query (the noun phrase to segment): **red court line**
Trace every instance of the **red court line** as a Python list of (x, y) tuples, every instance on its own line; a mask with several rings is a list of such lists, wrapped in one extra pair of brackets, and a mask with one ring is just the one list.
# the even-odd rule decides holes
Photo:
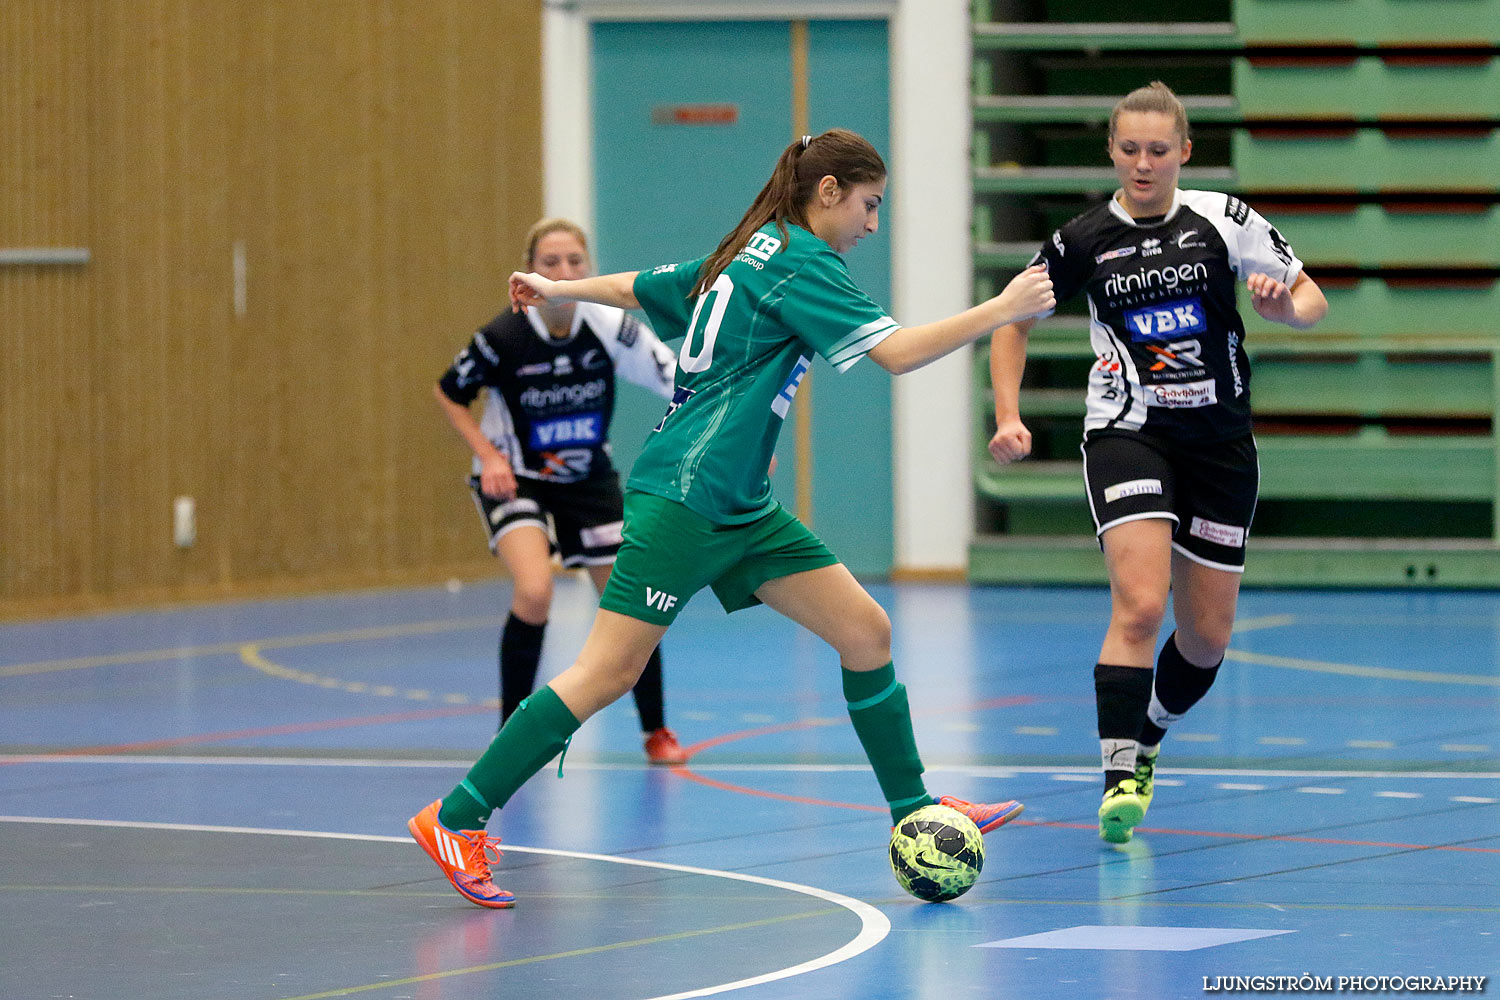
[(832, 807), (871, 812), (884, 815), (889, 811), (885, 808), (863, 804), (847, 803), (785, 794), (761, 790), (719, 781), (696, 773), (685, 766), (676, 766), (671, 769), (673, 773), (687, 779), (716, 789), (753, 796), (810, 805)]
[[(1231, 839), (1398, 849), (1500, 854), (1499, 848), (1430, 845), (1282, 835), (1259, 835), (1216, 831), (1137, 827), (1138, 832)], [(688, 765), (670, 768), (673, 774), (715, 789), (753, 796), (811, 805), (839, 808), (884, 814), (886, 809), (869, 805), (783, 794), (716, 780), (694, 772)], [(690, 759), (704, 749), (759, 736), (837, 725), (842, 719), (811, 718), (792, 722), (732, 732), (691, 745), (685, 749)], [(963, 708), (976, 710), (1025, 704), (1038, 700), (1032, 697), (1019, 696), (993, 699), (971, 705), (929, 710), (921, 715), (937, 715)], [(1097, 825), (1090, 824), (1044, 821), (1014, 820), (1009, 825), (1095, 830)]]
[[(819, 806), (823, 806), (886, 814), (888, 810), (883, 807), (790, 795), (762, 790), (712, 779), (692, 771), (687, 765), (672, 767), (672, 773), (689, 780), (717, 789), (752, 796)], [(846, 720), (842, 718), (810, 718), (797, 721), (732, 732), (693, 744), (684, 750), (690, 759), (703, 750), (729, 743), (759, 736), (838, 725)], [(978, 702), (927, 710), (913, 714), (913, 718), (944, 714), (959, 710), (973, 711), (1030, 704), (1038, 700), (1035, 696), (1007, 696)]]
[[(379, 715), (290, 724), (224, 732), (210, 733), (131, 743), (67, 749), (39, 755), (51, 757), (121, 754), (189, 745), (197, 745), (241, 739), (339, 729), (494, 711), (493, 705), (469, 705), (429, 709)], [(0, 761), (0, 765), (23, 763), (18, 760)]]

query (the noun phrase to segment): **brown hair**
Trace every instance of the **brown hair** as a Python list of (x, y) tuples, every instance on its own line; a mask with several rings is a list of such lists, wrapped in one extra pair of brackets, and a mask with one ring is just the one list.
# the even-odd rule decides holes
[(1109, 143), (1113, 146), (1118, 119), (1123, 112), (1141, 112), (1165, 114), (1172, 117), (1175, 129), (1183, 141), (1190, 139), (1190, 130), (1185, 108), (1181, 101), (1166, 84), (1158, 80), (1132, 91), (1116, 104), (1111, 113), (1109, 124)]
[(860, 183), (875, 182), (887, 177), (886, 165), (874, 147), (860, 135), (849, 130), (835, 128), (809, 139), (796, 139), (780, 155), (771, 176), (733, 231), (726, 235), (701, 268), (692, 296), (706, 292), (756, 231), (774, 220), (785, 243), (787, 221), (806, 227), (806, 207), (811, 201), (823, 176), (833, 176), (845, 191)]
[(542, 238), (555, 232), (566, 232), (577, 238), (586, 253), (590, 251), (587, 237), (581, 227), (567, 219), (559, 217), (548, 217), (540, 220), (531, 226), (527, 233), (526, 239), (525, 266), (530, 269), (534, 264), (537, 245)]

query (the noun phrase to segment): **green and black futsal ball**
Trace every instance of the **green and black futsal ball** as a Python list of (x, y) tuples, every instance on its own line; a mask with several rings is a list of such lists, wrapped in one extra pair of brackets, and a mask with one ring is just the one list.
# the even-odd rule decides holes
[(897, 880), (908, 893), (924, 901), (939, 902), (951, 900), (963, 894), (973, 886), (982, 869), (984, 857), (983, 838), (976, 825), (966, 816), (952, 808), (935, 804), (920, 808), (905, 817), (893, 831), (889, 850), (892, 867)]

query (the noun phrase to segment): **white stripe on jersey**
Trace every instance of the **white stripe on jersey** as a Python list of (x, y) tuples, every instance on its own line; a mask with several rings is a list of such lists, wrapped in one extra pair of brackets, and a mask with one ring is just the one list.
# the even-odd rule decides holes
[[(1100, 322), (1092, 297), (1087, 297), (1090, 316), (1090, 341), (1097, 360), (1088, 377), (1085, 429), (1091, 430), (1114, 426), (1138, 431), (1145, 422), (1147, 411), (1146, 393), (1140, 382), (1140, 376), (1128, 347), (1109, 326)], [(1112, 376), (1099, 366), (1107, 353), (1113, 353), (1122, 370)], [(1107, 396), (1106, 391), (1115, 389), (1114, 397)], [(1121, 387), (1126, 391), (1122, 396), (1117, 392)]]
[(840, 372), (845, 371), (873, 348), (900, 328), (894, 319), (888, 316), (883, 316), (878, 319), (865, 324), (845, 336), (830, 347), (825, 356), (830, 363)]
[[(480, 430), (509, 461), (514, 471), (521, 474), (532, 474), (532, 470), (527, 469), (522, 461), (523, 454), (520, 441), (515, 431), (514, 420), (502, 394), (494, 387), (486, 387), (485, 405), (480, 421)], [(472, 463), (473, 474), (478, 475), (481, 471), (481, 463), (476, 456)]]

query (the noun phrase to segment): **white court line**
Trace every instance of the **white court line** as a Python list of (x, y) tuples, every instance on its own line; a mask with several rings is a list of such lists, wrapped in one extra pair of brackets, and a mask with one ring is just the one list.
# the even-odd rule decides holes
[[(891, 927), (888, 918), (879, 910), (865, 902), (820, 888), (758, 876), (647, 860), (564, 850), (519, 846), (507, 843), (504, 849), (510, 851), (628, 865), (752, 883), (802, 894), (835, 904), (851, 911), (861, 920), (861, 929), (858, 935), (839, 949), (809, 961), (758, 976), (690, 991), (652, 998), (650, 1000), (686, 1000), (728, 992), (812, 972), (853, 958), (877, 944), (889, 934)], [(183, 832), (229, 833), (387, 843), (412, 844), (411, 837), (266, 828), (17, 816), (0, 816), (0, 822), (161, 830)]]
[[(383, 758), (257, 757), (169, 755), (131, 755), (13, 754), (0, 756), (0, 765), (39, 764), (147, 764), (229, 766), (409, 768), (451, 769), (467, 770), (473, 763), (473, 755), (448, 760)], [(1439, 771), (1435, 772), (1230, 768), (1162, 767), (1156, 774), (1259, 778), (1380, 778), (1500, 780), (1500, 772)], [(1099, 765), (1073, 766), (1024, 765), (958, 765), (930, 764), (925, 771), (985, 778), (1006, 778), (1024, 774), (1059, 775), (1100, 775)], [(826, 773), (871, 772), (869, 764), (698, 764), (690, 761), (688, 766), (697, 773)], [(569, 760), (568, 770), (657, 772), (662, 769), (645, 764)]]

